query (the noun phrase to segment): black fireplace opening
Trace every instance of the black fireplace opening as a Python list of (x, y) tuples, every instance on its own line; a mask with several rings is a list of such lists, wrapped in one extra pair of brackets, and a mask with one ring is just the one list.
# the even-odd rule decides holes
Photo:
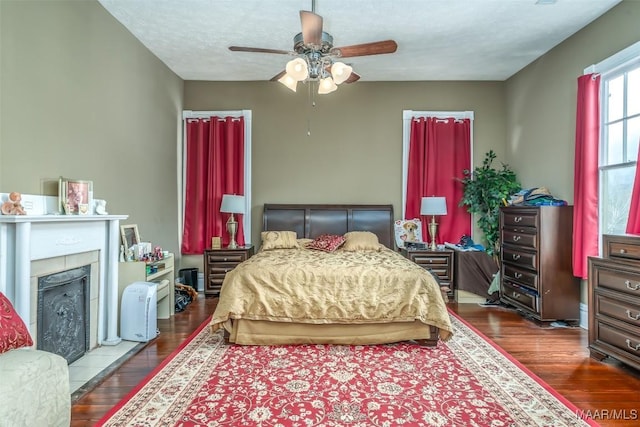
[(80, 267), (44, 276), (38, 278), (37, 335), (37, 348), (57, 354), (65, 358), (69, 364), (80, 358), (89, 350), (90, 342), (90, 285), (91, 265)]

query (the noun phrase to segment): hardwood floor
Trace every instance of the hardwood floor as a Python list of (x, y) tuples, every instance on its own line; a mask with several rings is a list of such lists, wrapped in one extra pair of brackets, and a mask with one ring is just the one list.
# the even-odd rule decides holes
[[(610, 359), (600, 362), (590, 358), (587, 346), (587, 332), (580, 328), (551, 328), (524, 318), (513, 310), (497, 307), (481, 307), (476, 304), (462, 304), (450, 303), (449, 307), (463, 319), (484, 334), (575, 405), (603, 426), (637, 426), (640, 418), (640, 372), (636, 371)], [(213, 312), (218, 299), (201, 297), (182, 312), (168, 320), (158, 320), (161, 335), (153, 341), (102, 381), (98, 386), (77, 400), (72, 407), (72, 426), (91, 426), (171, 353)]]

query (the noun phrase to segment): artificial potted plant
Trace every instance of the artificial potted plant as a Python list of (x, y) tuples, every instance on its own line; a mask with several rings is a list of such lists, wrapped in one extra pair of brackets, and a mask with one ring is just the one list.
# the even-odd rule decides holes
[(496, 157), (495, 151), (491, 150), (485, 154), (482, 166), (476, 167), (473, 171), (463, 170), (464, 178), (461, 180), (464, 186), (464, 192), (459, 206), (467, 206), (467, 211), (477, 218), (478, 226), (482, 232), (486, 241), (487, 253), (497, 259), (499, 258), (499, 209), (511, 195), (519, 191), (521, 187), (515, 173), (504, 162), (500, 169), (493, 168), (492, 164)]

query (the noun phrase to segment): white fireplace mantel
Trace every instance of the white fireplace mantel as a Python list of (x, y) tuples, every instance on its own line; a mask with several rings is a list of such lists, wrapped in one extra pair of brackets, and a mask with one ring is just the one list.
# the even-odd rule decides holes
[[(120, 342), (117, 332), (118, 318), (118, 268), (120, 240), (120, 221), (126, 219), (129, 215), (35, 215), (13, 216), (0, 216), (0, 292), (4, 293), (14, 305), (17, 312), (28, 326), (31, 313), (30, 269), (32, 261), (99, 250), (99, 273), (98, 334), (97, 339), (99, 345), (114, 345)], [(37, 331), (30, 331), (33, 335)]]

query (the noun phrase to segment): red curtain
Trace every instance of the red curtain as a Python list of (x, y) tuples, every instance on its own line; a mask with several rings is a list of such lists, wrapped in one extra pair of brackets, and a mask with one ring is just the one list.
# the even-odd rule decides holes
[(575, 150), (574, 185), (573, 240), (573, 275), (584, 279), (588, 278), (588, 256), (597, 256), (599, 252), (598, 185), (598, 175), (600, 123), (599, 97), (600, 85), (600, 75), (589, 74), (578, 77)]
[[(219, 211), (223, 194), (244, 195), (244, 118), (227, 118), (212, 117), (208, 119), (188, 119), (186, 125), (186, 169), (184, 223), (181, 254), (202, 254), (205, 249), (210, 247), (212, 236), (222, 236), (222, 245), (228, 245), (230, 239), (226, 227), (226, 222), (230, 214), (223, 214)], [(235, 214), (238, 225), (236, 240), (239, 245), (244, 245), (243, 215)]]
[[(462, 235), (471, 235), (471, 216), (459, 203), (463, 196), (464, 188), (460, 180), (464, 177), (463, 170), (471, 168), (470, 119), (457, 120), (452, 118), (442, 119), (429, 117), (413, 118), (411, 125), (405, 212), (405, 219), (420, 217), (421, 198), (429, 196), (445, 196), (447, 206), (447, 214), (436, 219), (439, 224), (437, 241), (441, 243), (446, 241), (457, 243)], [(428, 227), (422, 227), (424, 241), (430, 241)], [(431, 219), (425, 217), (422, 224), (427, 224)]]
[(638, 152), (638, 157), (636, 165), (636, 170), (630, 205), (629, 214), (626, 230), (626, 233), (633, 234), (640, 234), (640, 149)]

